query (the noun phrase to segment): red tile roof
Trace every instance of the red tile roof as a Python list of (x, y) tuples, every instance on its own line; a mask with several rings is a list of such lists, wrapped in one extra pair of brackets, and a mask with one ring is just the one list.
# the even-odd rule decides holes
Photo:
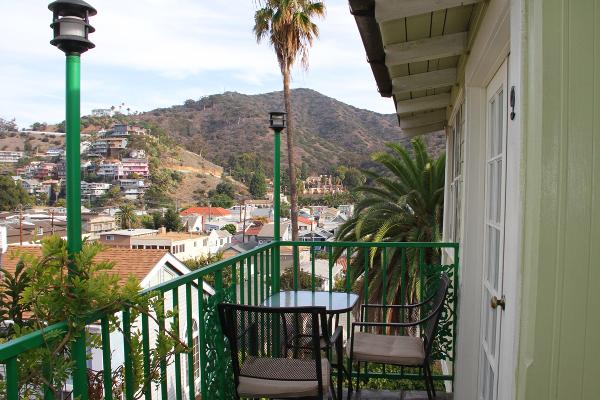
[(308, 218), (299, 216), (298, 218), (298, 222), (301, 222), (308, 225), (312, 225), (314, 221)]
[(191, 207), (185, 210), (180, 213), (182, 216), (195, 214), (198, 215), (210, 216), (214, 217), (231, 215), (231, 212), (229, 210), (219, 207)]
[(251, 226), (247, 228), (245, 234), (248, 235), (252, 235), (257, 236), (262, 228), (262, 225), (258, 225), (260, 226)]
[[(113, 248), (107, 247), (97, 254), (93, 261), (100, 262), (109, 261), (115, 263), (111, 272), (119, 276), (122, 284), (126, 282), (130, 275), (141, 282), (168, 252), (167, 250), (151, 249), (135, 249)], [(10, 246), (6, 254), (2, 254), (2, 267), (10, 272), (14, 272), (20, 259), (19, 254), (29, 254), (40, 258), (42, 254), (42, 248), (35, 246)]]

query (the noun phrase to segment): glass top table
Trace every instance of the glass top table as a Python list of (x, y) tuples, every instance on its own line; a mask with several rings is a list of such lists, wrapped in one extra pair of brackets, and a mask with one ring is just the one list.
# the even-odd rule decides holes
[(335, 292), (289, 291), (281, 291), (268, 297), (263, 303), (264, 306), (271, 307), (303, 307), (316, 306), (325, 307), (328, 314), (339, 314), (350, 311), (353, 309), (358, 301), (358, 295), (353, 293)]

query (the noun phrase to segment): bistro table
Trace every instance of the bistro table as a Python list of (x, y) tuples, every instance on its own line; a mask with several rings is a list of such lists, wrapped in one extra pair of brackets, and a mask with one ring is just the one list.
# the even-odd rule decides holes
[(317, 306), (326, 308), (326, 313), (330, 315), (338, 315), (345, 312), (351, 311), (355, 306), (358, 301), (358, 295), (353, 293), (335, 292), (289, 291), (281, 291), (271, 295), (264, 301), (263, 305), (269, 307), (304, 307)]
[[(271, 295), (263, 302), (263, 306), (275, 308), (294, 307), (309, 307), (313, 306), (324, 307), (329, 317), (329, 324), (331, 324), (332, 319), (335, 315), (337, 324), (337, 318), (340, 314), (351, 311), (356, 305), (359, 297), (355, 293), (334, 292), (322, 291), (324, 292), (301, 291), (281, 291)], [(342, 399), (342, 372), (346, 373), (344, 365), (336, 366), (338, 373), (337, 387), (338, 391), (338, 399)]]

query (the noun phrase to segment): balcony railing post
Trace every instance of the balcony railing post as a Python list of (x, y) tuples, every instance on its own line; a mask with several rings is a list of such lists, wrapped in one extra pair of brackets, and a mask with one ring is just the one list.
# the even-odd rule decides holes
[(277, 244), (274, 248), (274, 259), (272, 279), (273, 293), (277, 293), (280, 289), (280, 250), (279, 243), (281, 239), (280, 226), (280, 199), (281, 195), (280, 180), (280, 151), (281, 129), (274, 129), (274, 168), (273, 191), (274, 223), (274, 234), (273, 238), (275, 243)]

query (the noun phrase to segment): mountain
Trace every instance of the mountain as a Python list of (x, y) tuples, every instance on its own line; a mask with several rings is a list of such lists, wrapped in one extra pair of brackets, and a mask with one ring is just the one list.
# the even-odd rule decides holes
[[(266, 166), (272, 165), (273, 141), (272, 134), (268, 128), (268, 111), (283, 110), (283, 91), (263, 94), (249, 95), (233, 92), (206, 96), (197, 101), (188, 100), (182, 105), (157, 109), (137, 115), (132, 118), (154, 123), (163, 128), (188, 150), (199, 154), (214, 163), (225, 166), (231, 155), (247, 152), (262, 155)], [(364, 167), (369, 164), (371, 152), (384, 149), (384, 143), (392, 141), (408, 144), (410, 140), (403, 136), (399, 129), (396, 114), (381, 114), (351, 106), (310, 89), (293, 89), (292, 96), (298, 161), (307, 163), (311, 172), (325, 172), (340, 165), (347, 165)], [(426, 139), (431, 149), (436, 153), (445, 150), (445, 135), (428, 135)], [(282, 138), (282, 158), (286, 160), (286, 134)]]

